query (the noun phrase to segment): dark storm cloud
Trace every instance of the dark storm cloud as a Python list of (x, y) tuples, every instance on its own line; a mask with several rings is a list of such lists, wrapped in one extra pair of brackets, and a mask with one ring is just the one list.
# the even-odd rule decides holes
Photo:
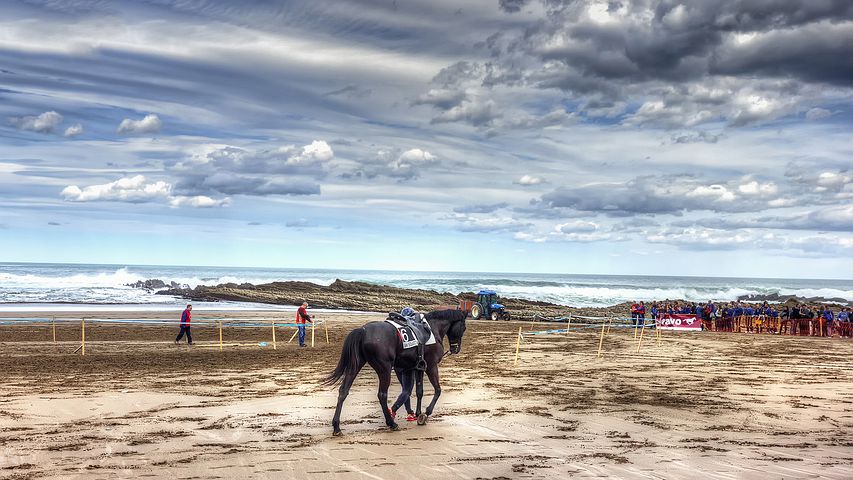
[[(466, 82), (489, 88), (527, 86), (563, 91), (588, 116), (618, 118), (632, 125), (650, 124), (676, 128), (723, 120), (736, 127), (763, 122), (807, 110), (826, 101), (819, 86), (832, 85), (846, 89), (853, 87), (853, 57), (848, 53), (853, 42), (853, 3), (846, 1), (743, 0), (709, 1), (650, 0), (633, 2), (609, 2), (606, 22), (597, 2), (541, 0), (547, 11), (546, 19), (520, 30), (509, 30), (489, 36), (481, 44), (493, 58), (485, 62), (462, 61), (448, 66), (433, 79), (435, 84), (459, 89)], [(445, 111), (435, 118), (481, 125), (493, 119), (461, 114), (459, 105), (433, 105)], [(519, 2), (498, 2), (503, 11), (519, 11)], [(501, 112), (506, 106), (497, 102), (490, 111)], [(492, 100), (481, 93), (480, 105)], [(596, 104), (611, 105), (602, 111)], [(628, 104), (641, 105), (634, 112)]]

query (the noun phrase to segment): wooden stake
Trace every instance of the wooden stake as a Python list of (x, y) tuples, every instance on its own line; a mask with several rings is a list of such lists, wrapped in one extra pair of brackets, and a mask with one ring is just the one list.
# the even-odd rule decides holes
[(221, 320), (220, 319), (219, 326), (219, 350), (222, 351), (223, 349), (223, 325)]
[(327, 324), (325, 320), (324, 320), (323, 324), (325, 333), (326, 343), (328, 344), (330, 343), (329, 340)]
[(567, 325), (566, 334), (568, 335), (569, 332), (571, 327), (571, 322), (572, 318), (570, 313), (568, 316), (568, 321)]
[(84, 318), (82, 319), (81, 320), (81, 355), (85, 357), (85, 318)]
[(600, 336), (599, 349), (598, 347), (597, 357), (600, 357), (602, 351), (605, 332), (605, 327), (606, 329), (607, 325), (608, 324), (602, 323), (602, 328)]
[(639, 353), (643, 338), (643, 336), (645, 328), (645, 319), (643, 319), (643, 324), (640, 333), (638, 342), (637, 353)]
[(519, 356), (520, 344), (522, 336), (521, 335), (522, 328), (520, 325), (519, 330), (517, 336), (517, 341), (515, 355), (514, 366), (516, 366), (518, 361)]
[(53, 339), (53, 343), (56, 343), (56, 334), (55, 317), (52, 317), (52, 327)]
[(273, 320), (272, 323), (272, 335), (273, 347), (275, 351), (277, 349), (276, 338), (276, 329), (275, 320)]
[(312, 349), (314, 347), (315, 339), (315, 325), (312, 321), (311, 326), (312, 324), (311, 333), (311, 345)]
[(298, 333), (298, 326), (296, 330), (294, 333), (290, 338), (288, 342), (288, 344), (291, 343)]

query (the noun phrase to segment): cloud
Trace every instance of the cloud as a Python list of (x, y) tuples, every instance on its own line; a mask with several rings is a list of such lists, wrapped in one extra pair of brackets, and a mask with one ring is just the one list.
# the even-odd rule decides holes
[(439, 158), (426, 150), (419, 148), (413, 148), (403, 151), (392, 148), (384, 149), (376, 150), (373, 155), (362, 158), (355, 168), (355, 172), (342, 174), (344, 177), (357, 176), (363, 176), (367, 178), (374, 178), (383, 176), (403, 181), (412, 180), (418, 178), (429, 168), (440, 164)]
[(243, 174), (283, 174), (324, 175), (329, 162), (334, 158), (334, 152), (327, 142), (320, 140), (315, 140), (308, 144), (300, 147), (293, 145), (286, 145), (275, 148), (255, 150), (231, 146), (209, 148), (188, 157), (175, 165), (174, 169), (179, 172), (196, 172), (200, 170), (211, 171), (210, 175), (221, 174), (228, 172)]
[(82, 189), (75, 185), (71, 185), (63, 189), (60, 195), (67, 201), (78, 202), (105, 201), (116, 201), (134, 203), (141, 203), (169, 199), (172, 188), (170, 184), (163, 181), (147, 182), (143, 175), (122, 178), (116, 181), (104, 184), (87, 186)]
[(303, 218), (292, 220), (286, 222), (285, 225), (286, 228), (294, 228), (298, 229), (311, 228), (315, 228), (319, 226), (317, 223), (310, 220)]
[(337, 90), (331, 91), (324, 94), (326, 96), (341, 96), (350, 99), (359, 99), (369, 97), (372, 93), (372, 89), (368, 88), (360, 87), (356, 85), (348, 85)]
[(425, 93), (420, 95), (416, 100), (411, 103), (414, 105), (429, 105), (441, 109), (447, 110), (456, 107), (465, 100), (467, 99), (467, 95), (464, 91), (444, 88), (438, 89), (431, 89)]
[(84, 130), (82, 124), (77, 123), (67, 127), (63, 135), (65, 137), (75, 137), (83, 133)]
[(520, 11), (530, 0), (499, 0), (499, 6), (504, 12), (511, 13), (516, 13)]
[(474, 126), (484, 126), (490, 124), (496, 119), (501, 117), (501, 113), (498, 111), (496, 103), (492, 100), (473, 99), (475, 100), (466, 100), (455, 106), (441, 113), (432, 119), (431, 123), (435, 124), (457, 122), (463, 122), (468, 123)]
[(526, 174), (520, 178), (513, 183), (524, 186), (532, 186), (541, 184), (546, 182), (545, 180), (539, 177), (534, 176)]
[(172, 195), (173, 186), (165, 181), (147, 181), (144, 175), (137, 175), (132, 177), (125, 177), (110, 183), (92, 185), (81, 188), (75, 185), (66, 186), (60, 194), (66, 201), (77, 202), (89, 202), (108, 201), (132, 203), (164, 202), (173, 207), (187, 206), (197, 208), (206, 208), (226, 206), (230, 204), (230, 198), (216, 199), (201, 195), (197, 196)]
[(808, 110), (805, 115), (805, 118), (810, 121), (817, 121), (826, 118), (830, 117), (833, 113), (831, 111), (823, 108), (816, 107)]
[(718, 134), (711, 134), (706, 131), (698, 131), (696, 132), (690, 132), (678, 134), (673, 134), (671, 137), (671, 143), (676, 144), (705, 143), (716, 143), (725, 136), (722, 133)]
[(456, 213), (445, 218), (456, 222), (455, 229), (464, 232), (490, 233), (495, 232), (517, 232), (526, 229), (532, 225), (526, 222), (522, 222), (512, 218), (503, 216), (491, 215), (484, 217), (479, 217), (467, 214)]
[(312, 178), (326, 176), (334, 157), (334, 151), (326, 141), (316, 140), (304, 146), (286, 145), (277, 148), (256, 150), (229, 146), (206, 147), (180, 161), (170, 168), (170, 172), (179, 178), (175, 185), (175, 192), (189, 196), (222, 194), (227, 195), (252, 195), (256, 196), (279, 195), (301, 196), (321, 194), (321, 188)]
[(141, 120), (135, 120), (127, 118), (122, 120), (117, 129), (117, 133), (122, 134), (137, 134), (156, 133), (160, 132), (162, 125), (159, 117), (155, 114), (148, 114)]
[(565, 234), (576, 233), (588, 233), (597, 231), (599, 227), (596, 223), (578, 220), (571, 222), (560, 224), (555, 227), (555, 231)]
[(692, 175), (668, 175), (664, 176), (641, 176), (622, 183), (598, 183), (570, 187), (564, 186), (542, 196), (541, 200), (550, 208), (564, 208), (582, 211), (602, 213), (613, 216), (625, 216), (639, 214), (679, 214), (684, 211), (746, 212), (764, 210), (776, 206), (773, 202), (781, 199), (778, 189), (773, 182), (759, 182), (750, 178), (740, 179), (717, 183), (706, 181)]
[[(559, 90), (589, 118), (603, 116), (633, 126), (693, 127), (723, 121), (734, 127), (759, 124), (815, 108), (828, 101), (848, 98), (853, 84), (853, 63), (842, 61), (853, 39), (853, 6), (843, 0), (820, 2), (722, 0), (718, 2), (672, 2), (666, 1), (608, 2), (581, 0), (570, 2), (541, 0), (546, 15), (517, 29), (505, 28), (481, 42), (489, 57), (480, 62), (455, 62), (434, 78), (434, 83), (512, 88), (521, 93), (531, 87), (546, 90)], [(481, 100), (477, 124), (461, 104), (453, 106), (433, 121), (464, 121), (480, 126), (493, 120), (497, 112), (506, 112), (509, 102), (496, 102), (486, 110)], [(498, 6), (505, 12), (519, 12), (527, 2), (500, 0)], [(826, 83), (841, 88), (829, 94)], [(487, 92), (479, 91), (481, 98), (488, 98)]]
[(48, 111), (35, 116), (10, 117), (9, 121), (11, 125), (19, 129), (29, 131), (40, 133), (53, 133), (55, 129), (63, 120), (63, 116), (55, 111)]
[(61, 224), (57, 222), (51, 221), (50, 220), (47, 224), (47, 225), (52, 226), (61, 226)]
[(477, 204), (454, 208), (453, 212), (462, 214), (485, 213), (492, 213), (498, 210), (506, 208), (510, 205), (504, 201), (499, 203), (491, 204)]
[(230, 199), (226, 197), (222, 199), (214, 199), (201, 195), (199, 196), (174, 196), (169, 199), (169, 205), (173, 207), (189, 206), (195, 208), (207, 208), (222, 207), (230, 205)]
[(853, 232), (853, 206), (845, 205), (830, 207), (825, 207), (815, 210), (785, 215), (763, 216), (740, 218), (711, 218), (689, 219), (673, 222), (672, 226), (683, 227), (696, 226), (721, 230), (754, 229), (768, 229), (788, 231), (799, 230), (845, 232)]
[(751, 249), (755, 250), (792, 251), (796, 250), (814, 256), (832, 256), (850, 254), (853, 250), (853, 238), (846, 236), (809, 235), (801, 236), (744, 230), (725, 230), (709, 228), (673, 228), (669, 227), (650, 234), (646, 238), (647, 242), (654, 243), (667, 244), (689, 250), (736, 250)]

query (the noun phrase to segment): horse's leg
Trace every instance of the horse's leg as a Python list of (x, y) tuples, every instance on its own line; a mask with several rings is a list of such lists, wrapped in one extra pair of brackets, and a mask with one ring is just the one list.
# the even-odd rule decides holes
[(417, 416), (419, 425), (423, 425), (426, 421), (425, 417), (422, 413), (423, 382), (424, 371), (420, 370), (415, 371), (416, 404), (416, 408), (415, 415)]
[(431, 416), (435, 406), (441, 393), (441, 389), (439, 379), (438, 364), (433, 364), (428, 367), (426, 372), (429, 379), (434, 390), (434, 394), (430, 404), (426, 408), (425, 413), (427, 417)]
[(340, 424), (340, 416), (343, 404), (355, 379), (365, 362), (363, 360), (353, 374), (349, 375), (350, 374), (344, 376), (342, 383), (340, 387), (336, 409), (333, 419), (333, 435), (337, 436), (341, 435)]
[(400, 370), (396, 370), (396, 374), (402, 388), (402, 391), (394, 403), (391, 408), (392, 414), (396, 413), (402, 404), (406, 404), (407, 413), (411, 411), (410, 398), (412, 387), (412, 371), (402, 372)]
[(376, 371), (379, 379), (379, 387), (377, 396), (379, 401), (382, 412), (385, 418), (386, 424), (393, 430), (398, 430), (399, 427), (391, 416), (388, 406), (388, 391), (391, 380), (391, 363), (370, 363)]

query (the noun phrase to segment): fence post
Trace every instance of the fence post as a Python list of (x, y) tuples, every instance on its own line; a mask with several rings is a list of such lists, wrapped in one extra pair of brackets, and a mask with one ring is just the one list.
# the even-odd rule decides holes
[(85, 318), (81, 318), (81, 355), (85, 357)]
[(330, 343), (329, 340), (327, 324), (326, 320), (324, 318), (323, 323), (325, 333), (326, 343), (328, 344)]
[(53, 339), (53, 343), (56, 343), (56, 330), (55, 321), (55, 317), (56, 316), (52, 317), (52, 327)]
[(571, 314), (570, 312), (568, 315), (568, 321), (567, 326), (566, 333), (568, 336), (571, 327), (571, 323), (572, 319)]
[(641, 346), (646, 323), (644, 318), (643, 320), (643, 324), (640, 332), (637, 349), (637, 353), (641, 352), (640, 351)]
[(274, 350), (278, 349), (277, 348), (276, 341), (276, 330), (275, 319), (273, 319), (272, 322), (272, 341)]
[(517, 336), (517, 339), (516, 350), (515, 355), (514, 366), (516, 366), (518, 361), (519, 356), (520, 344), (522, 336), (521, 335), (522, 328), (520, 325)]
[(660, 346), (660, 344), (662, 336), (662, 332), (660, 326), (657, 321), (657, 319), (656, 318), (656, 323), (655, 325), (657, 346)]
[(296, 330), (290, 338), (288, 342), (288, 344), (291, 343), (298, 333), (298, 331), (299, 333), (298, 326)]
[(222, 328), (223, 330), (223, 323), (221, 319), (219, 322), (219, 350), (222, 351), (223, 349), (223, 333)]
[(597, 354), (597, 357), (600, 357), (603, 346), (603, 342), (605, 333), (605, 329), (608, 325), (607, 323), (603, 322), (602, 323), (602, 328), (600, 336), (599, 346)]
[(311, 324), (312, 325), (311, 332), (311, 345), (312, 349), (314, 347), (315, 339), (315, 325), (313, 321)]

